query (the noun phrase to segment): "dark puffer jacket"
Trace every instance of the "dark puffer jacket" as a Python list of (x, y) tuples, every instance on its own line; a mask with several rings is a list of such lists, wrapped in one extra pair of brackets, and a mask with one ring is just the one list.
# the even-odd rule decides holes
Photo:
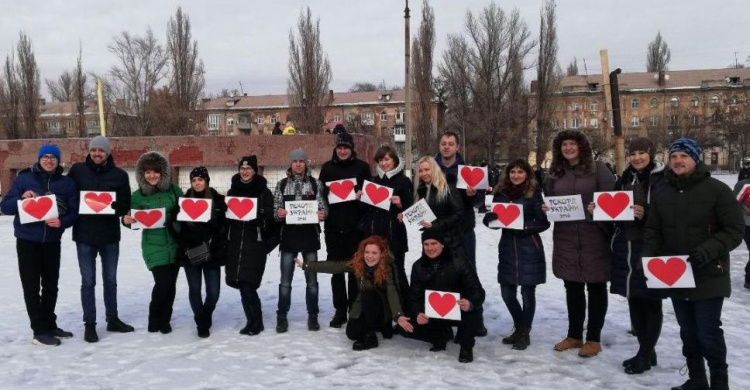
[(398, 196), (403, 204), (401, 209), (392, 204), (388, 211), (382, 209), (378, 207), (367, 205), (367, 212), (362, 218), (359, 225), (364, 237), (375, 235), (383, 237), (388, 241), (389, 247), (394, 253), (406, 253), (408, 249), (407, 231), (404, 223), (398, 221), (398, 214), (413, 205), (413, 188), (411, 180), (403, 174), (403, 162), (401, 162), (398, 167), (386, 173), (377, 167), (377, 175), (372, 178), (372, 181), (377, 184), (389, 187), (393, 189), (393, 196)]
[[(586, 212), (586, 220), (565, 222), (556, 222), (553, 231), (553, 274), (562, 280), (586, 283), (604, 283), (610, 279), (611, 267), (611, 254), (609, 248), (610, 224), (602, 222), (595, 222), (591, 220), (592, 216)], [(611, 172), (602, 161), (597, 161), (592, 164), (591, 168), (566, 166), (552, 175), (548, 181), (548, 189), (545, 193), (549, 196), (581, 195), (584, 207), (593, 200), (593, 193), (600, 191), (610, 191), (614, 188), (615, 179)]]
[[(345, 179), (356, 179), (355, 191), (360, 190), (364, 181), (371, 176), (370, 165), (356, 157), (356, 152), (352, 150), (352, 156), (346, 160), (339, 159), (334, 148), (332, 159), (324, 164), (321, 168), (319, 179), (323, 187), (323, 194), (327, 199), (328, 193), (327, 183), (330, 182)], [(329, 205), (329, 214), (324, 223), (324, 228), (325, 232), (342, 233), (355, 231), (358, 223), (366, 211), (366, 205), (360, 202), (354, 201), (342, 202)]]
[(428, 205), (437, 218), (432, 224), (432, 228), (440, 231), (444, 234), (446, 247), (450, 248), (453, 256), (461, 259), (465, 259), (465, 252), (463, 247), (461, 223), (464, 213), (464, 209), (461, 203), (461, 197), (455, 188), (450, 188), (448, 195), (444, 200), (439, 200), (437, 196), (438, 192), (434, 186), (430, 186), (429, 195), (425, 183), (420, 183), (417, 193), (419, 199), (425, 199)]
[(445, 250), (437, 258), (431, 259), (423, 253), (422, 257), (413, 264), (410, 281), (411, 295), (409, 314), (411, 318), (416, 318), (417, 314), (425, 312), (425, 290), (432, 290), (459, 293), (462, 299), (468, 299), (474, 308), (478, 307), (484, 302), (485, 292), (473, 268), (465, 260), (453, 258), (449, 251)]
[[(287, 170), (287, 178), (280, 180), (277, 184), (274, 194), (274, 217), (278, 220), (283, 221), (278, 218), (277, 210), (285, 207), (285, 201), (317, 201), (319, 211), (323, 211), (326, 216), (328, 215), (328, 204), (322, 193), (323, 189), (320, 181), (310, 176), (310, 171), (306, 168), (302, 175), (293, 174), (291, 168)], [(281, 228), (280, 239), (280, 251), (291, 252), (305, 252), (316, 251), (320, 249), (320, 224), (288, 224), (284, 223)], [(316, 183), (314, 187), (312, 181)]]
[[(533, 286), (546, 283), (546, 265), (543, 245), (539, 234), (549, 228), (550, 224), (545, 213), (541, 209), (543, 203), (542, 199), (541, 190), (537, 188), (530, 199), (523, 194), (512, 198), (505, 194), (502, 190), (493, 197), (493, 203), (514, 203), (522, 206), (524, 221), (524, 230), (508, 229), (502, 229), (502, 235), (498, 245), (498, 283), (519, 286)], [(497, 220), (497, 215), (490, 211), (485, 216), (483, 221), (486, 226), (492, 221)]]
[(80, 215), (73, 227), (73, 240), (79, 242), (91, 245), (99, 245), (115, 243), (119, 242), (121, 237), (119, 218), (128, 213), (130, 209), (131, 193), (128, 176), (125, 171), (115, 166), (114, 160), (110, 154), (102, 165), (96, 165), (88, 155), (85, 162), (73, 164), (67, 176), (75, 181), (79, 191), (107, 191), (116, 193), (116, 198), (112, 206), (115, 211), (115, 215)]
[(729, 297), (731, 293), (729, 253), (742, 242), (745, 227), (741, 209), (730, 188), (719, 180), (712, 178), (704, 164), (699, 162), (694, 173), (684, 178), (677, 178), (671, 170), (665, 172), (666, 184), (654, 189), (649, 216), (645, 224), (643, 257), (667, 255), (690, 255), (698, 252), (706, 259), (710, 259), (710, 264), (700, 269), (692, 265), (696, 284), (696, 288), (671, 289), (668, 294), (674, 299), (693, 301), (721, 297)]
[(257, 218), (251, 221), (225, 220), (228, 225), (227, 259), (225, 271), (226, 275), (226, 283), (231, 287), (238, 288), (240, 283), (248, 283), (257, 289), (262, 281), (267, 259), (267, 248), (263, 238), (274, 222), (273, 195), (267, 187), (267, 180), (258, 174), (254, 175), (251, 181), (246, 183), (241, 181), (239, 174), (235, 174), (231, 181), (231, 187), (227, 193), (228, 196), (257, 198)]
[[(78, 215), (79, 197), (77, 189), (73, 180), (62, 175), (63, 168), (59, 166), (52, 174), (45, 172), (37, 162), (32, 168), (18, 175), (11, 188), (5, 195), (0, 205), (3, 215), (17, 215), (14, 219), (14, 234), (16, 238), (29, 241), (46, 243), (59, 242), (65, 229), (73, 226)], [(21, 224), (19, 219), (17, 202), (25, 192), (30, 190), (40, 196), (54, 194), (58, 200), (67, 206), (67, 210), (59, 216), (61, 224), (59, 228), (50, 227), (44, 222), (37, 222)]]
[(468, 233), (474, 230), (476, 223), (475, 219), (474, 206), (477, 200), (477, 195), (472, 196), (468, 196), (465, 189), (457, 189), (456, 186), (458, 178), (458, 165), (465, 165), (464, 159), (460, 153), (456, 153), (456, 162), (450, 167), (445, 166), (442, 160), (442, 155), (438, 154), (435, 158), (438, 165), (446, 177), (448, 183), (452, 189), (456, 190), (456, 192), (460, 197), (460, 203), (463, 207), (463, 214), (460, 227), (462, 234)]
[(225, 219), (226, 209), (225, 198), (209, 186), (203, 193), (197, 193), (191, 188), (186, 191), (184, 197), (187, 198), (201, 198), (212, 199), (211, 216), (209, 222), (197, 222), (175, 221), (173, 224), (175, 238), (178, 244), (177, 262), (182, 266), (191, 267), (186, 252), (187, 250), (198, 246), (205, 242), (209, 243), (211, 256), (211, 260), (201, 266), (221, 266), (226, 264), (226, 228)]
[(642, 219), (629, 222), (614, 222), (614, 230), (611, 247), (612, 253), (612, 271), (610, 293), (621, 295), (628, 298), (646, 298), (659, 299), (664, 296), (661, 292), (647, 287), (642, 265), (643, 229), (649, 213), (649, 206), (653, 189), (663, 184), (664, 164), (658, 161), (647, 170), (639, 174), (629, 165), (615, 184), (615, 191), (633, 191), (634, 199), (634, 204), (644, 206), (644, 215)]

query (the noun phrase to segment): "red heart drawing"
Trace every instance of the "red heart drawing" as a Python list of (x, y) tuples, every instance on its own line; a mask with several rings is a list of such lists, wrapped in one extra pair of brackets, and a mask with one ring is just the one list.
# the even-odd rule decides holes
[(650, 259), (647, 266), (649, 271), (658, 279), (670, 286), (677, 282), (682, 276), (686, 270), (687, 266), (685, 262), (679, 258), (669, 258), (666, 262), (659, 258)]
[(51, 198), (45, 197), (34, 199), (27, 199), (22, 202), (22, 207), (25, 212), (36, 219), (40, 220), (43, 217), (48, 213), (53, 205)]
[(251, 212), (255, 205), (253, 201), (249, 198), (241, 199), (235, 198), (231, 198), (227, 203), (227, 207), (240, 219), (244, 218), (247, 214)]
[(99, 213), (104, 209), (111, 204), (112, 198), (110, 194), (106, 193), (97, 194), (90, 192), (84, 196), (84, 201), (95, 213)]
[(626, 193), (619, 192), (613, 196), (608, 193), (601, 194), (597, 199), (597, 205), (608, 215), (612, 218), (616, 217), (626, 209), (630, 202), (629, 197)]
[(492, 211), (496, 215), (498, 219), (503, 225), (508, 226), (517, 219), (520, 214), (520, 208), (516, 205), (505, 205), (499, 204), (494, 206)]
[(354, 188), (354, 183), (351, 181), (345, 181), (341, 182), (334, 182), (330, 184), (329, 190), (340, 199), (346, 199), (350, 194)]
[(365, 189), (365, 191), (370, 199), (374, 205), (376, 205), (387, 199), (389, 195), (389, 191), (387, 187), (377, 185), (369, 182)]
[(437, 292), (433, 292), (429, 294), (428, 299), (430, 306), (442, 317), (448, 314), (455, 306), (457, 302), (455, 296), (449, 293), (441, 294)]
[(149, 211), (138, 211), (134, 213), (133, 217), (140, 223), (147, 227), (151, 227), (156, 223), (162, 218), (162, 212), (159, 210), (151, 210)]
[(484, 179), (485, 175), (484, 171), (480, 168), (471, 168), (466, 166), (461, 169), (461, 175), (467, 185), (473, 188), (477, 185)]
[(192, 219), (194, 220), (201, 216), (208, 208), (208, 202), (204, 200), (184, 199), (181, 205), (182, 210)]

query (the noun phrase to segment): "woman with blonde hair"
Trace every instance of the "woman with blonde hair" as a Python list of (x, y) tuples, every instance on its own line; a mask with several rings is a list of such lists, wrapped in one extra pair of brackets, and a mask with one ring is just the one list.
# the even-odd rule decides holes
[(462, 238), (461, 223), (464, 211), (460, 195), (457, 190), (450, 187), (445, 176), (434, 158), (430, 156), (424, 156), (417, 161), (417, 176), (415, 196), (416, 200), (424, 199), (437, 218), (433, 222), (421, 221), (420, 223), (424, 229), (434, 229), (441, 232), (445, 237), (445, 245), (449, 247), (454, 257), (465, 259), (466, 255), (462, 245)]

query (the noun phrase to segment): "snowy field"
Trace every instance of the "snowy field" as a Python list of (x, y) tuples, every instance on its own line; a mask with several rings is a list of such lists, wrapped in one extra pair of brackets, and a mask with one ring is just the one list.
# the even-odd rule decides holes
[[(79, 289), (80, 279), (75, 250), (69, 230), (64, 237), (57, 312), (59, 326), (76, 334), (55, 348), (33, 346), (18, 273), (11, 216), (0, 217), (0, 253), (6, 253), (0, 283), (0, 389), (225, 389), (284, 388), (307, 389), (350, 388), (444, 389), (448, 388), (517, 389), (667, 389), (686, 380), (679, 372), (684, 363), (678, 329), (670, 301), (664, 301), (665, 322), (657, 350), (660, 365), (642, 375), (625, 375), (620, 363), (637, 351), (637, 340), (628, 334), (629, 320), (625, 299), (611, 295), (605, 327), (602, 333), (603, 353), (589, 360), (578, 357), (576, 351), (554, 352), (552, 346), (566, 336), (567, 320), (563, 283), (551, 274), (551, 229), (543, 234), (548, 260), (548, 283), (537, 287), (537, 311), (529, 349), (515, 352), (499, 341), (512, 329), (512, 321), (502, 301), (496, 278), (496, 248), (500, 233), (483, 227), (477, 214), (477, 254), (480, 278), (487, 292), (484, 315), (489, 336), (477, 339), (474, 364), (460, 364), (457, 360), (459, 346), (451, 343), (445, 352), (429, 353), (429, 344), (397, 337), (381, 342), (378, 349), (355, 353), (343, 329), (328, 328), (332, 310), (329, 276), (320, 274), (321, 332), (307, 332), (303, 274), (296, 269), (288, 334), (274, 332), (279, 277), (278, 252), (271, 254), (261, 290), (266, 330), (254, 338), (237, 334), (245, 322), (238, 291), (223, 285), (210, 339), (198, 339), (188, 301), (184, 272), (180, 272), (171, 335), (147, 333), (146, 326), (152, 279), (140, 256), (140, 233), (123, 229), (119, 270), (119, 312), (122, 319), (136, 327), (136, 333), (116, 334), (106, 332), (100, 277), (97, 286), (97, 297), (100, 343), (84, 343)], [(750, 383), (750, 291), (742, 288), (744, 267), (749, 255), (744, 243), (731, 254), (733, 297), (725, 302), (723, 322), (727, 342), (731, 389), (742, 389)], [(407, 269), (420, 254), (418, 235), (410, 233), (411, 252), (407, 254)], [(718, 177), (733, 186), (735, 175)], [(318, 255), (325, 259), (325, 248)]]

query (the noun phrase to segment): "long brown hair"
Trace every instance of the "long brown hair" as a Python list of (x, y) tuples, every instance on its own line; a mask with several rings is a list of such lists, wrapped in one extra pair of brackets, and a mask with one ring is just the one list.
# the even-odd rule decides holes
[(373, 245), (377, 246), (381, 253), (381, 257), (376, 267), (374, 274), (374, 281), (376, 285), (384, 284), (388, 279), (388, 266), (387, 261), (389, 250), (387, 241), (382, 237), (373, 235), (362, 240), (359, 245), (357, 251), (352, 259), (348, 262), (349, 268), (353, 270), (355, 275), (359, 278), (363, 278), (365, 273), (365, 267), (366, 265), (364, 257), (365, 248), (369, 245)]
[(512, 187), (513, 185), (510, 179), (510, 171), (515, 168), (520, 168), (526, 172), (526, 176), (524, 196), (528, 198), (532, 198), (537, 187), (538, 186), (535, 175), (531, 167), (527, 161), (523, 159), (518, 159), (509, 163), (503, 170), (499, 183), (493, 190), (493, 194), (498, 194), (504, 189)]

